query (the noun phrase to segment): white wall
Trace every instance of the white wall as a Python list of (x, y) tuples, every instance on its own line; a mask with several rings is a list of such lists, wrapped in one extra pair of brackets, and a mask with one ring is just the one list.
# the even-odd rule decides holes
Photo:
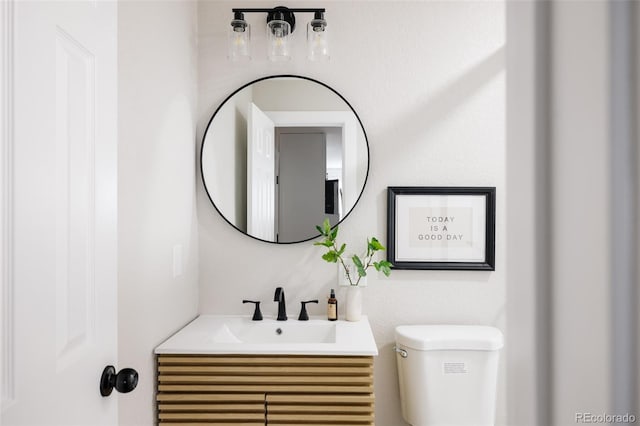
[(552, 424), (548, 412), (551, 397), (548, 389), (551, 373), (549, 368), (548, 337), (551, 307), (547, 299), (551, 288), (549, 266), (549, 191), (550, 182), (547, 163), (549, 147), (548, 121), (549, 117), (548, 65), (549, 67), (547, 14), (550, 2), (507, 2), (507, 177), (506, 212), (507, 228), (518, 232), (507, 232), (506, 243), (510, 253), (507, 269), (507, 307), (509, 352), (507, 372), (507, 388), (508, 424), (526, 426)]
[[(323, 2), (333, 41), (330, 64), (312, 64), (304, 58), (304, 31), (302, 26), (293, 34), (296, 39), (295, 58), (288, 64), (269, 64), (263, 53), (263, 15), (245, 15), (254, 28), (254, 61), (240, 66), (226, 61), (226, 32), (235, 2), (207, 2), (199, 4), (199, 59), (198, 138), (218, 104), (237, 87), (253, 79), (267, 75), (285, 73), (300, 74), (321, 80), (340, 92), (354, 107), (366, 128), (371, 151), (371, 172), (363, 197), (341, 228), (341, 237), (353, 247), (372, 234), (386, 241), (386, 187), (396, 185), (435, 186), (497, 186), (496, 272), (395, 271), (390, 278), (370, 275), (364, 301), (380, 352), (375, 363), (376, 421), (379, 426), (402, 425), (394, 354), (392, 350), (394, 326), (401, 324), (422, 323), (487, 324), (505, 328), (506, 253), (505, 246), (505, 78), (504, 73), (505, 15), (504, 2)], [(200, 228), (200, 312), (205, 313), (249, 313), (240, 301), (244, 298), (262, 299), (265, 314), (274, 314), (273, 291), (277, 285), (285, 286), (289, 312), (297, 314), (300, 299), (317, 297), (325, 300), (330, 288), (337, 284), (336, 268), (320, 260), (321, 250), (308, 243), (281, 246), (258, 242), (233, 230), (215, 211), (198, 182), (198, 217)], [(497, 424), (506, 424), (504, 368), (500, 376)], [(323, 314), (326, 306), (310, 307), (310, 314)], [(273, 5), (257, 1), (242, 3), (245, 7)], [(318, 5), (300, 1), (296, 6), (311, 7)], [(299, 23), (309, 18), (300, 14)], [(339, 291), (339, 300), (344, 301), (344, 293)]]
[[(195, 207), (195, 113), (197, 56), (196, 51), (196, 24), (197, 4), (193, 2), (124, 2), (119, 3), (118, 19), (119, 79), (119, 181), (118, 185), (119, 219), (119, 367), (135, 367), (141, 376), (138, 388), (132, 393), (120, 396), (120, 425), (150, 425), (155, 423), (155, 375), (153, 348), (197, 315), (198, 275), (197, 221)], [(174, 277), (174, 247), (181, 247), (181, 273)]]
[(315, 83), (306, 80), (278, 79), (265, 80), (255, 86), (254, 91), (254, 103), (264, 111), (350, 111), (349, 106), (335, 94), (324, 87)]
[(216, 119), (210, 123), (207, 135), (207, 143), (202, 151), (202, 172), (207, 183), (207, 191), (218, 209), (238, 228), (247, 231), (247, 192), (246, 188), (247, 162), (247, 119), (251, 103), (253, 99), (253, 87), (247, 87), (237, 93), (222, 106), (216, 113)]
[[(551, 2), (510, 6), (509, 101), (508, 137), (509, 230), (521, 229), (522, 244), (511, 230), (507, 244), (518, 254), (511, 257), (509, 278), (523, 274), (522, 285), (509, 292), (509, 332), (518, 338), (518, 350), (509, 357), (510, 424), (576, 424), (578, 413), (638, 415), (638, 358), (633, 346), (637, 344), (638, 235), (638, 154), (637, 109), (638, 69), (631, 62), (638, 59), (637, 26), (640, 11), (634, 2)], [(519, 187), (524, 195), (516, 195)]]
[[(554, 424), (568, 424), (574, 421), (576, 411), (609, 412), (609, 344), (610, 323), (609, 300), (609, 224), (608, 192), (609, 187), (608, 116), (608, 73), (607, 2), (582, 3), (557, 2), (553, 8), (552, 104), (553, 116), (551, 127), (552, 143), (551, 158), (551, 171), (554, 193), (551, 201), (553, 226), (552, 238), (553, 254), (552, 274), (553, 328), (552, 350), (554, 375), (552, 385), (554, 399), (553, 418)], [(580, 152), (580, 161), (576, 161), (576, 152)], [(577, 100), (588, 95), (589, 101)]]

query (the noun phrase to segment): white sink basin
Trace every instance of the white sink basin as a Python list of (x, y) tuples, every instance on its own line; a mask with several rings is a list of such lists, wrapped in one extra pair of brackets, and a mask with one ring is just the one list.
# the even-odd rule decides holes
[(229, 342), (229, 337), (239, 343), (264, 344), (303, 343), (335, 343), (336, 339), (336, 328), (335, 324), (327, 322), (309, 321), (305, 322), (299, 321), (276, 321), (270, 320), (264, 321), (249, 321), (245, 318), (229, 318), (224, 324), (212, 337), (214, 342)]
[(178, 353), (185, 354), (306, 354), (329, 355), (377, 355), (377, 348), (366, 316), (359, 322), (335, 321), (331, 322), (321, 318), (312, 318), (308, 321), (299, 321), (290, 319), (286, 321), (277, 321), (271, 317), (260, 321), (253, 321), (247, 316), (231, 316), (201, 315), (156, 348), (155, 353), (162, 354)]

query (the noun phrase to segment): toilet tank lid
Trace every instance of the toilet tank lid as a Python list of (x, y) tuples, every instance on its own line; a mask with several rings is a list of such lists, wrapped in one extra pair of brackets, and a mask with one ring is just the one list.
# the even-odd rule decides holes
[(417, 350), (481, 350), (488, 351), (497, 350), (503, 347), (504, 341), (501, 331), (495, 327), (471, 325), (402, 325), (395, 328), (396, 343)]

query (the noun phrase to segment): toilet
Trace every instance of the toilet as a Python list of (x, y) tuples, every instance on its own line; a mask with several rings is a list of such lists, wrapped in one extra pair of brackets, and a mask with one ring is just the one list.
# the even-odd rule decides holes
[(395, 328), (396, 351), (402, 412), (405, 421), (414, 426), (494, 426), (499, 351), (504, 345), (503, 335), (497, 328), (486, 326), (452, 325), (402, 325)]

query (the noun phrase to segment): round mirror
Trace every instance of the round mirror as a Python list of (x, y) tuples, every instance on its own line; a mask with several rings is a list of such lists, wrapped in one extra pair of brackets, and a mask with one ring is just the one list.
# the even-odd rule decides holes
[(361, 121), (349, 103), (337, 92), (324, 84), (309, 78), (297, 76), (273, 76), (254, 81), (238, 89), (219, 106), (210, 120), (204, 134), (201, 151), (201, 167), (203, 182), (207, 193), (214, 206), (226, 221), (245, 234), (264, 241), (279, 243), (294, 243), (308, 240), (319, 236), (316, 226), (328, 218), (332, 225), (336, 225), (348, 215), (360, 198), (368, 176), (369, 162), (368, 142)]

